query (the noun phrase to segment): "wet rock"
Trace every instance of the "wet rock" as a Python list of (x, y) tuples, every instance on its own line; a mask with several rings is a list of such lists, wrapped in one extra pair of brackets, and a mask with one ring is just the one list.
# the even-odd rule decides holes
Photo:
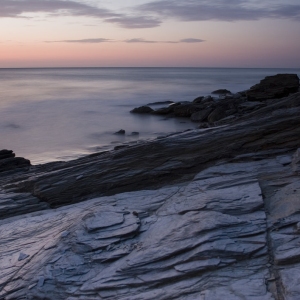
[(147, 114), (152, 112), (154, 110), (151, 107), (147, 106), (142, 106), (140, 107), (135, 108), (129, 112), (133, 113), (142, 114)]
[[(7, 299), (29, 298), (70, 299), (99, 299), (99, 295), (109, 300), (142, 299), (153, 299), (153, 295), (157, 300), (203, 298), (212, 300), (219, 299), (252, 299), (272, 300), (272, 295), (267, 289), (265, 281), (272, 276), (267, 265), (270, 260), (266, 233), (267, 223), (261, 189), (257, 178), (263, 177), (265, 170), (274, 172), (278, 170), (274, 161), (262, 160), (257, 162), (220, 164), (202, 171), (188, 182), (155, 190), (145, 190), (92, 199), (82, 203), (42, 212), (38, 215), (30, 214), (25, 218), (13, 219), (0, 223), (1, 236), (0, 251), (1, 280), (3, 288), (0, 292), (0, 297)], [(18, 266), (10, 256), (16, 244), (32, 257), (18, 261)], [(61, 234), (66, 231), (70, 232), (62, 239)], [(142, 222), (138, 216), (144, 216)]]
[(42, 201), (30, 193), (20, 193), (6, 192), (0, 191), (0, 220), (6, 218), (21, 214), (25, 214), (30, 212), (44, 210), (49, 208), (49, 204)]
[(139, 132), (134, 131), (133, 133), (132, 131), (130, 135), (133, 136), (138, 136), (139, 134)]
[[(63, 165), (57, 164), (57, 168), (48, 175), (44, 168), (37, 172), (28, 173), (23, 179), (10, 181), (5, 188), (16, 193), (25, 192), (31, 193), (35, 197), (53, 206), (59, 206), (69, 202), (73, 203), (89, 199), (92, 195), (97, 196), (131, 190), (143, 187), (150, 187), (160, 185), (179, 178), (186, 172), (196, 168), (203, 168), (206, 164), (218, 158), (231, 156), (234, 152), (240, 154), (251, 151), (287, 149), (295, 149), (299, 147), (300, 141), (300, 92), (254, 111), (239, 118), (233, 115), (232, 119), (226, 121), (227, 126), (221, 126), (207, 131), (205, 133), (192, 130), (184, 133), (177, 133), (166, 138), (153, 141), (150, 146), (146, 141), (119, 150), (115, 152), (108, 152), (64, 163)], [(75, 180), (78, 175), (84, 175), (80, 180)], [(151, 176), (144, 171), (151, 170)], [(280, 135), (281, 141), (277, 142)]]
[(262, 102), (256, 101), (248, 101), (241, 103), (239, 106), (240, 110), (241, 110), (245, 112), (252, 111), (266, 106), (266, 104)]
[(299, 147), (293, 157), (292, 162), (292, 167), (293, 171), (297, 173), (298, 174), (300, 174), (300, 149)]
[(8, 150), (4, 149), (5, 150), (0, 150), (0, 160), (8, 158), (12, 158), (16, 156), (15, 155), (12, 150)]
[(19, 256), (18, 261), (20, 261), (24, 260), (29, 257), (29, 255), (22, 252), (21, 252)]
[(125, 133), (125, 130), (121, 129), (120, 130), (114, 133), (114, 134), (119, 135), (125, 135), (126, 131)]
[(166, 115), (174, 112), (174, 106), (172, 105), (168, 107), (166, 107), (160, 108), (151, 112), (151, 114), (160, 115)]
[(202, 122), (198, 127), (199, 129), (203, 129), (210, 128), (210, 124), (206, 122)]
[[(27, 172), (3, 173), (0, 179), (1, 189), (0, 204), (4, 206), (16, 205), (7, 209), (11, 214), (7, 218), (5, 210), (1, 211), (0, 230), (1, 235), (0, 252), (1, 287), (0, 299), (85, 299), (130, 300), (151, 299), (163, 300), (176, 299), (182, 300), (201, 299), (261, 299), (300, 299), (300, 239), (299, 235), (300, 211), (299, 149), (300, 139), (300, 93), (266, 105), (222, 126), (170, 135), (162, 139), (147, 141), (114, 151), (93, 154), (70, 162), (49, 164), (30, 168)], [(57, 208), (30, 212), (43, 202)], [(235, 108), (235, 102), (229, 103), (219, 103), (225, 111)]]
[(225, 89), (219, 89), (214, 91), (210, 94), (216, 94), (221, 95), (228, 94), (232, 94), (229, 90)]
[(212, 111), (209, 115), (207, 119), (209, 123), (213, 123), (220, 120), (221, 119), (227, 116), (226, 115), (225, 107), (221, 106), (218, 106), (217, 108)]
[(242, 98), (242, 94), (240, 93), (236, 93), (231, 95), (233, 99), (238, 99)]
[(181, 104), (174, 107), (174, 115), (177, 117), (186, 117), (190, 118), (193, 113), (198, 111), (201, 110), (201, 106), (199, 106), (196, 104), (190, 103), (186, 103), (188, 104)]
[(191, 116), (191, 121), (196, 122), (202, 122), (206, 120), (207, 120), (207, 118), (213, 110), (213, 108), (208, 108), (203, 110), (202, 110), (198, 112), (193, 113)]
[(151, 103), (148, 103), (147, 106), (154, 105), (161, 105), (167, 104), (171, 105), (169, 104), (174, 104), (174, 102), (170, 100), (166, 100), (168, 101), (159, 101)]
[(294, 93), (298, 92), (299, 88), (299, 77), (295, 74), (278, 74), (274, 76), (269, 76), (264, 79), (258, 84), (251, 87), (246, 93), (249, 101), (263, 101), (268, 99), (281, 98), (288, 96), (290, 93)]
[(7, 150), (5, 149), (0, 151), (0, 172), (15, 170), (26, 168), (27, 168), (31, 165), (29, 160), (26, 159), (21, 157), (15, 157), (15, 155), (12, 150)]
[(205, 96), (201, 96), (196, 98), (193, 100), (193, 103), (201, 103), (203, 101), (204, 97)]

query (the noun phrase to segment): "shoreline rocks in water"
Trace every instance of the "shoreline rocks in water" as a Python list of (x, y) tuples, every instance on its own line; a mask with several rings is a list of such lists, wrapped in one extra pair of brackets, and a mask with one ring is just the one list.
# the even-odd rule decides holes
[(275, 99), (282, 98), (287, 96), (291, 93), (295, 93), (299, 91), (299, 77), (295, 74), (278, 74), (274, 76), (269, 76), (264, 79), (258, 84), (251, 87), (246, 93), (248, 101), (264, 101), (270, 99)]
[[(0, 299), (70, 299), (144, 300), (195, 299), (210, 300), (225, 299), (296, 300), (300, 298), (299, 286), (300, 282), (299, 228), (300, 220), (300, 92), (274, 101), (242, 102), (247, 112), (231, 120), (224, 118), (217, 122), (222, 125), (201, 130), (193, 130), (150, 141), (146, 141), (102, 153), (96, 153), (71, 161), (46, 164), (2, 173), (0, 179), (0, 230), (1, 234), (0, 253), (1, 286)], [(6, 150), (1, 154), (11, 156), (3, 159), (14, 159), (12, 151)], [(222, 101), (223, 110), (233, 109)]]
[[(233, 118), (238, 118), (271, 103), (277, 99), (299, 91), (299, 77), (295, 74), (280, 74), (273, 76), (268, 76), (258, 84), (252, 87), (248, 90), (233, 94), (229, 90), (221, 89), (211, 92), (220, 96), (219, 100), (209, 96), (202, 96), (198, 97), (191, 102), (183, 102), (173, 103), (166, 107), (164, 107), (154, 110), (148, 106), (144, 106), (133, 109), (131, 112), (136, 113), (160, 115), (167, 115), (171, 117), (190, 118), (191, 122), (209, 123), (211, 127), (214, 123), (226, 118), (235, 119)], [(199, 127), (203, 127), (202, 123)]]
[(228, 94), (232, 94), (229, 90), (225, 89), (220, 89), (213, 91), (211, 94), (223, 95)]
[(0, 173), (2, 172), (9, 171), (20, 168), (27, 168), (31, 165), (29, 160), (19, 157), (15, 157), (15, 155), (12, 150), (7, 150), (5, 149), (0, 151)]

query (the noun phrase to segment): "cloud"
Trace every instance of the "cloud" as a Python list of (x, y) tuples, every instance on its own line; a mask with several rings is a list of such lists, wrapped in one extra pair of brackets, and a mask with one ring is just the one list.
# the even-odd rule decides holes
[(159, 43), (156, 41), (147, 40), (140, 38), (135, 38), (127, 40), (126, 40), (123, 42), (130, 43)]
[[(13, 18), (28, 18), (28, 14), (35, 13), (45, 13), (51, 16), (60, 16), (87, 17), (98, 18), (105, 22), (115, 24), (121, 27), (129, 29), (144, 28), (152, 28), (160, 26), (166, 19), (174, 19), (178, 21), (206, 21), (210, 20), (225, 21), (258, 20), (266, 18), (279, 19), (290, 19), (300, 21), (300, 5), (299, 0), (267, 0), (263, 1), (253, 0), (183, 0), (164, 0), (150, 1), (147, 3), (129, 8), (125, 11), (119, 12), (108, 9), (90, 5), (80, 0), (0, 0), (0, 18), (6, 17)], [(180, 42), (202, 42), (200, 41), (187, 41)], [(171, 41), (169, 43), (177, 43)]]
[(138, 17), (122, 16), (120, 17), (111, 18), (104, 20), (106, 21), (104, 22), (115, 23), (122, 27), (131, 29), (138, 28), (151, 28), (159, 26), (162, 22), (160, 20), (156, 18), (139, 16)]
[(178, 41), (157, 41), (149, 40), (141, 38), (134, 38), (121, 41), (113, 40), (114, 39), (98, 38), (91, 38), (89, 39), (81, 39), (71, 40), (51, 41), (45, 41), (45, 43), (75, 43), (94, 44), (101, 43), (114, 42), (133, 43), (131, 44), (138, 43), (145, 43), (147, 44), (162, 43), (160, 44), (167, 43), (177, 44), (182, 43), (200, 43), (205, 41), (201, 39), (190, 38), (182, 39)]
[(112, 40), (110, 39), (100, 38), (96, 38), (94, 39), (86, 39), (70, 40), (54, 41), (44, 41), (47, 43), (80, 43), (91, 44), (101, 43), (112, 42)]
[(29, 13), (40, 13), (40, 12), (56, 14), (63, 15), (84, 16), (88, 16), (104, 18), (115, 17), (120, 16), (120, 14), (117, 14), (108, 9), (93, 7), (86, 4), (80, 3), (75, 1), (53, 0), (0, 0), (0, 17), (8, 17), (15, 18), (22, 17), (22, 14)]
[(87, 16), (101, 19), (109, 23), (114, 23), (124, 28), (134, 29), (135, 28), (151, 28), (159, 26), (162, 22), (160, 20), (154, 17), (127, 14), (114, 12), (108, 9), (91, 6), (87, 4), (71, 0), (0, 0), (0, 18), (6, 17), (13, 18), (25, 18), (24, 14), (33, 13), (47, 13), (53, 16), (73, 16), (77, 17), (82, 16)]
[(144, 14), (153, 14), (162, 19), (165, 18), (174, 18), (181, 21), (206, 21), (210, 20), (227, 21), (256, 20), (267, 18), (280, 18), (300, 20), (300, 4), (288, 4), (285, 2), (277, 4), (268, 2), (264, 7), (261, 2), (241, 0), (217, 0), (213, 1), (209, 0), (187, 0), (183, 1), (179, 0), (159, 0), (136, 6), (136, 10)]
[(201, 39), (199, 39), (191, 38), (188, 38), (180, 40), (181, 43), (200, 43), (205, 41)]

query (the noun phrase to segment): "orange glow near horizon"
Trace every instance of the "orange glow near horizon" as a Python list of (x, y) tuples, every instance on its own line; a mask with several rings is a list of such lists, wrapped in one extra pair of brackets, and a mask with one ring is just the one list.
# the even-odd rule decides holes
[[(21, 67), (127, 67), (154, 67), (158, 66), (169, 67), (175, 66), (182, 67), (272, 67), (277, 60), (275, 67), (287, 66), (292, 67), (295, 62), (285, 55), (287, 51), (285, 46), (277, 47), (276, 52), (272, 50), (272, 45), (268, 47), (265, 45), (259, 48), (254, 45), (245, 45), (238, 48), (229, 43), (223, 46), (221, 52), (218, 44), (205, 42), (196, 45), (182, 44), (127, 44), (115, 42), (115, 43), (86, 44), (68, 43), (36, 43), (25, 45), (11, 44), (1, 45), (0, 56), (0, 68)], [(297, 48), (291, 48), (289, 51), (293, 57), (299, 55)]]
[[(78, 23), (76, 17), (61, 17), (53, 18), (42, 15), (39, 20), (16, 18), (0, 18), (0, 26), (8, 29), (1, 32), (0, 43), (0, 68), (45, 67), (280, 67), (295, 68), (300, 67), (300, 31), (299, 22), (286, 20), (269, 20), (230, 22), (216, 22), (212, 21), (192, 22), (183, 22), (168, 20), (157, 27), (151, 28), (139, 28), (135, 29), (121, 28), (116, 25), (89, 18), (79, 17)], [(102, 43), (95, 43), (65, 42), (71, 40), (76, 41), (92, 39), (107, 39)], [(125, 41), (133, 39), (143, 39), (146, 43), (129, 43)], [(180, 41), (192, 38), (205, 42), (188, 43)], [(175, 43), (166, 43), (170, 41)]]

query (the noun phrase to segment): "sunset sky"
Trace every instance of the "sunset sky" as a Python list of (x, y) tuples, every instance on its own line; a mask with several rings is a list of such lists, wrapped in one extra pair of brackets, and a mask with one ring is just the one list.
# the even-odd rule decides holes
[(156, 1), (146, 0), (38, 0), (0, 0), (0, 68), (13, 67), (139, 67), (145, 66), (180, 67), (283, 67), (300, 68), (300, 0), (160, 0)]

